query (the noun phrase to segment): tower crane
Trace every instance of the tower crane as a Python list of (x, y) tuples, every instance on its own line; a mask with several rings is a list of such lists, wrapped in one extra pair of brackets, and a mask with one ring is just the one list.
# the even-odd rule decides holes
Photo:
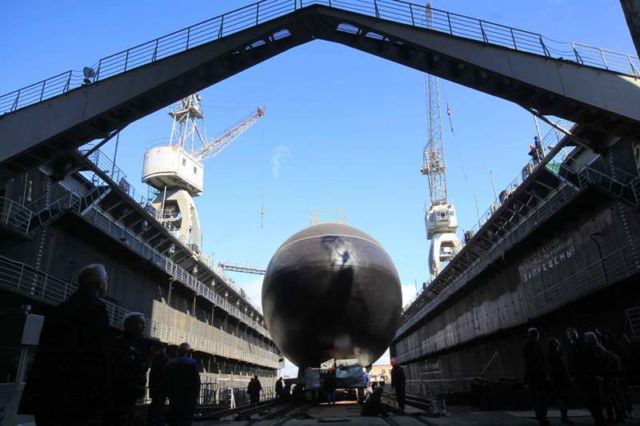
[(438, 79), (428, 74), (426, 83), (428, 103), (428, 140), (423, 151), (423, 165), (420, 172), (428, 177), (430, 201), (430, 206), (425, 212), (425, 224), (428, 240), (432, 240), (429, 256), (429, 268), (432, 278), (438, 275), (443, 268), (453, 257), (460, 250), (461, 244), (456, 232), (458, 224), (455, 208), (447, 199), (446, 176), (446, 169), (439, 94)]
[(201, 233), (199, 219), (193, 198), (202, 194), (204, 181), (204, 160), (217, 156), (232, 142), (264, 116), (264, 107), (259, 107), (252, 113), (209, 141), (204, 133), (204, 115), (201, 108), (201, 96), (196, 93), (182, 99), (169, 114), (174, 119), (169, 144), (149, 148), (145, 153), (142, 180), (160, 192), (152, 203), (156, 213), (156, 218), (194, 251), (199, 253), (201, 244)]
[[(427, 239), (431, 241), (429, 256), (429, 268), (431, 277), (435, 278), (446, 265), (457, 253), (461, 249), (461, 244), (456, 232), (458, 224), (455, 208), (447, 199), (446, 175), (445, 157), (438, 78), (427, 74), (426, 81), (428, 108), (428, 140), (423, 151), (423, 165), (420, 172), (428, 177), (430, 201), (430, 207), (425, 210), (425, 223)], [(427, 27), (432, 25), (431, 3), (427, 3)], [(450, 114), (449, 107), (446, 112)]]

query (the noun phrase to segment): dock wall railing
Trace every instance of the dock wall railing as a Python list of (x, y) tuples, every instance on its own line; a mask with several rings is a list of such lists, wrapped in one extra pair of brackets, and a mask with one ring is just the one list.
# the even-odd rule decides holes
[(87, 72), (70, 70), (22, 88), (0, 96), (0, 116), (54, 97), (86, 85), (94, 84), (111, 77), (183, 52), (310, 6), (318, 5), (369, 16), (419, 28), (531, 54), (557, 59), (640, 78), (640, 60), (634, 56), (573, 42), (559, 42), (535, 33), (484, 20), (436, 9), (420, 4), (397, 0), (262, 0), (201, 22), (139, 45), (99, 59)]
[[(154, 337), (168, 343), (178, 344), (186, 341), (190, 343), (195, 350), (213, 354), (275, 369), (280, 368), (279, 356), (229, 334), (214, 327), (209, 337), (200, 334), (178, 329), (156, 321), (148, 319), (146, 332), (148, 337)], [(38, 270), (22, 262), (16, 261), (4, 256), (0, 256), (0, 288), (18, 292), (32, 298), (39, 299), (47, 303), (56, 304), (66, 300), (78, 287), (70, 282)], [(123, 320), (129, 311), (123, 307), (109, 301), (105, 301), (111, 325), (116, 328), (121, 329)]]

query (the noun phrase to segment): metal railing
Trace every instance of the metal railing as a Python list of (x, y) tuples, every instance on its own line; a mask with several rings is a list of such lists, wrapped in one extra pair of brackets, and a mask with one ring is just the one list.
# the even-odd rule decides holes
[[(0, 225), (5, 224), (19, 230), (25, 234), (29, 231), (31, 224), (36, 220), (40, 224), (47, 223), (54, 217), (66, 211), (76, 211), (86, 220), (143, 257), (147, 259), (172, 276), (174, 280), (180, 282), (190, 288), (196, 293), (256, 330), (257, 332), (270, 339), (270, 334), (265, 328), (248, 315), (216, 293), (211, 287), (198, 280), (194, 276), (149, 245), (136, 234), (98, 210), (92, 207), (81, 213), (83, 197), (71, 192), (65, 192), (58, 198), (47, 205), (44, 199), (33, 204), (33, 208), (42, 209), (37, 213), (11, 200), (0, 197)], [(272, 356), (279, 358), (276, 354)]]
[(168, 258), (157, 251), (138, 236), (103, 213), (93, 208), (83, 214), (84, 218), (109, 235), (123, 243), (143, 257), (148, 259), (173, 277), (174, 280), (180, 282), (202, 297), (224, 310), (241, 321), (255, 329), (266, 337), (270, 338), (270, 335), (266, 329), (214, 291), (214, 289), (198, 280), (191, 274)]
[[(57, 304), (67, 299), (77, 288), (75, 284), (38, 270), (33, 267), (21, 262), (0, 255), (0, 288), (16, 291), (46, 302)], [(117, 328), (122, 328), (122, 321), (128, 312), (126, 309), (111, 302), (105, 301), (111, 325)]]
[[(476, 224), (468, 230), (475, 234), (488, 221), (503, 203), (526, 179), (542, 162), (544, 155), (552, 150), (552, 147), (560, 143), (565, 136), (562, 132), (553, 127), (541, 138), (542, 148), (543, 152), (540, 161), (536, 161), (532, 158), (526, 163), (522, 170), (522, 177), (516, 177), (494, 198), (485, 212), (480, 215)], [(568, 153), (574, 149), (573, 147), (566, 147), (553, 157), (553, 159), (558, 159), (561, 164)], [(559, 120), (555, 123), (565, 128), (571, 128), (574, 124), (565, 120)]]
[(0, 196), (0, 225), (14, 230), (25, 235), (28, 233), (32, 218), (33, 218), (33, 211), (14, 201)]
[(497, 242), (493, 249), (488, 251), (477, 259), (449, 285), (436, 295), (435, 298), (427, 302), (415, 313), (399, 327), (398, 334), (404, 333), (418, 322), (427, 313), (442, 303), (466, 284), (481, 271), (492, 258), (498, 256), (501, 251), (502, 244), (512, 243), (523, 234), (528, 231), (522, 229), (524, 223), (540, 223), (547, 218), (564, 205), (571, 199), (577, 195), (577, 192), (564, 185), (552, 192), (548, 197), (547, 201), (538, 205), (538, 206), (527, 213), (520, 222)]
[[(280, 368), (279, 356), (242, 340), (223, 331), (216, 329), (220, 338), (216, 341), (197, 334), (178, 329), (156, 321), (147, 320), (146, 336), (158, 338), (165, 342), (179, 344), (185, 341), (189, 342), (194, 349), (259, 365), (265, 365), (272, 368)], [(16, 291), (46, 302), (56, 304), (65, 300), (78, 288), (75, 284), (38, 270), (24, 263), (0, 255), (0, 288)], [(122, 322), (129, 311), (123, 307), (109, 301), (105, 301), (111, 325), (117, 328), (122, 328)], [(244, 351), (238, 348), (245, 347)]]
[(640, 307), (634, 307), (625, 310), (626, 327), (628, 327), (629, 335), (636, 338), (640, 336)]
[[(532, 54), (558, 59), (629, 75), (639, 77), (640, 61), (637, 57), (578, 43), (558, 42), (536, 33), (462, 15), (399, 0), (262, 0), (122, 51), (100, 59), (85, 78), (83, 72), (70, 70), (36, 83), (0, 96), (0, 114), (8, 113), (54, 97), (84, 85), (88, 85), (191, 49), (288, 14), (299, 9), (315, 5), (321, 5), (391, 21)], [(282, 31), (273, 37), (287, 37), (286, 31)], [(256, 47), (265, 43), (257, 40)]]
[[(120, 168), (115, 163), (109, 156), (100, 150), (95, 150), (86, 158), (100, 170), (107, 174), (112, 181), (135, 202), (137, 203), (151, 214), (155, 216), (157, 220), (161, 218), (162, 213), (157, 212), (151, 204), (151, 200), (155, 199), (158, 194), (156, 189), (147, 186), (147, 196), (141, 195), (131, 183), (127, 179), (126, 173)], [(219, 267), (213, 262), (213, 256), (205, 253), (198, 253), (198, 259), (221, 279), (225, 285), (229, 287), (241, 297), (243, 293), (240, 287)], [(172, 236), (178, 240), (186, 249), (191, 250), (191, 241), (186, 240), (179, 232), (175, 232), (170, 226), (170, 223), (159, 220), (160, 223), (168, 229)], [(96, 185), (98, 176), (89, 171), (83, 171)], [(79, 150), (84, 154), (93, 148), (86, 146)], [(252, 303), (245, 296), (244, 298), (247, 303)]]
[[(542, 146), (542, 156), (537, 163), (532, 157), (525, 165), (522, 170), (523, 174), (522, 179), (516, 178), (510, 182), (507, 186), (490, 204), (486, 211), (478, 217), (478, 221), (467, 231), (476, 234), (493, 216), (514, 190), (515, 191), (535, 169), (541, 166), (544, 155), (552, 151), (553, 146), (559, 144), (566, 135), (553, 126), (544, 135), (541, 140)], [(575, 148), (567, 146), (563, 148), (554, 156), (548, 160), (559, 159), (559, 163), (554, 163), (559, 169), (566, 156)], [(405, 316), (415, 309), (425, 291), (417, 294), (413, 301), (402, 310)], [(467, 272), (473, 267), (475, 267), (490, 254), (490, 251), (485, 253), (466, 267)], [(563, 120), (559, 120), (555, 123), (566, 128), (573, 126), (573, 123)], [(511, 231), (494, 243), (497, 245), (511, 234)], [(554, 170), (547, 162), (547, 168), (554, 173), (558, 174), (558, 170)], [(461, 276), (457, 277), (455, 284), (460, 282)], [(454, 255), (454, 258), (460, 254), (460, 251)], [(426, 289), (431, 289), (427, 285)]]

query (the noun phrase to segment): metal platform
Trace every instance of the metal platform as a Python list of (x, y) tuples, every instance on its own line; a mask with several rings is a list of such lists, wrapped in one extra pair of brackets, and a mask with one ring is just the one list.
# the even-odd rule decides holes
[[(271, 0), (261, 1), (101, 59), (85, 79), (69, 71), (0, 97), (0, 137), (16, 142), (0, 146), (0, 174), (7, 177), (55, 158), (92, 140), (108, 137), (130, 123), (186, 96), (220, 81), (298, 45), (319, 39), (340, 43), (511, 101), (528, 108), (599, 128), (612, 134), (638, 134), (640, 89), (638, 58), (573, 43), (557, 44), (539, 34), (406, 2), (385, 0), (351, 1), (329, 0), (307, 1)], [(33, 122), (49, 123), (45, 126), (29, 126)]]

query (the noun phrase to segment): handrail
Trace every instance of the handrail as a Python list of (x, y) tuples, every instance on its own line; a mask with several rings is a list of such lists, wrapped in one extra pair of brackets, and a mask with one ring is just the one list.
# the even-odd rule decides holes
[[(215, 342), (198, 334), (176, 329), (166, 324), (149, 319), (146, 332), (149, 337), (157, 337), (169, 342), (178, 344), (186, 340), (196, 349), (211, 353), (241, 360), (259, 365), (267, 365), (274, 368), (279, 368), (279, 356), (248, 342), (243, 342), (250, 352), (238, 350), (237, 345), (226, 344), (224, 340), (233, 341), (238, 338), (220, 329), (216, 329), (221, 333), (222, 341)], [(19, 261), (0, 255), (0, 288), (19, 291), (44, 300), (51, 303), (59, 303), (67, 299), (77, 288), (75, 284), (38, 270), (31, 266)], [(111, 325), (117, 328), (122, 328), (122, 322), (129, 311), (123, 307), (109, 301), (105, 301)]]
[(12, 200), (4, 197), (0, 197), (0, 225), (14, 229), (23, 234), (27, 234), (34, 214), (31, 210)]
[(378, 18), (497, 46), (602, 69), (635, 77), (640, 77), (640, 61), (637, 57), (578, 43), (558, 42), (533, 32), (425, 6), (401, 0), (263, 0), (214, 17), (133, 47), (104, 57), (97, 61), (97, 67), (84, 76), (83, 72), (70, 70), (22, 88), (0, 96), (0, 116), (54, 97), (83, 86), (93, 84), (111, 77), (191, 49), (310, 6), (319, 5)]

